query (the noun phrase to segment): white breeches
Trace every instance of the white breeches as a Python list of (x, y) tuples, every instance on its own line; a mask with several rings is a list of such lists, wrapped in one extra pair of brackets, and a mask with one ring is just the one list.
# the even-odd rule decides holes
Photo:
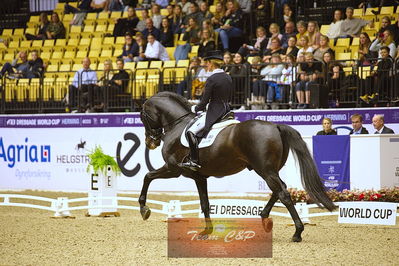
[(202, 130), (205, 126), (206, 118), (206, 112), (204, 112), (199, 115), (201, 117), (189, 128), (191, 129), (187, 130), (193, 133), (196, 134)]

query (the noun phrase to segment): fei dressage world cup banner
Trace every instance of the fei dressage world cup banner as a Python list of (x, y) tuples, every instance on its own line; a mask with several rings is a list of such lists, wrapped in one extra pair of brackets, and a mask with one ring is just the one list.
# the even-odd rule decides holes
[(319, 174), (323, 181), (323, 183), (327, 190), (334, 189), (341, 191), (345, 189), (350, 189), (350, 139), (349, 135), (334, 136), (328, 135), (326, 136), (313, 136), (313, 153), (314, 159), (318, 168)]

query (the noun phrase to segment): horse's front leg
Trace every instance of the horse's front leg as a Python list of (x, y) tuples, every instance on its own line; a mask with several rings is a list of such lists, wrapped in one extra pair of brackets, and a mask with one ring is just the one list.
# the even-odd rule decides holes
[(201, 209), (204, 214), (206, 225), (205, 230), (200, 233), (202, 235), (207, 235), (212, 233), (213, 231), (213, 226), (210, 217), (210, 211), (208, 195), (207, 186), (207, 178), (202, 176), (194, 178), (194, 180), (195, 180), (199, 195), (200, 199)]
[(148, 172), (145, 177), (144, 180), (143, 185), (139, 199), (140, 208), (140, 212), (142, 216), (143, 220), (147, 220), (150, 217), (151, 211), (149, 207), (145, 205), (146, 203), (148, 189), (151, 182), (155, 179), (162, 178), (162, 179), (173, 178), (180, 176), (181, 172), (177, 169), (170, 169), (166, 164), (160, 168), (153, 171)]

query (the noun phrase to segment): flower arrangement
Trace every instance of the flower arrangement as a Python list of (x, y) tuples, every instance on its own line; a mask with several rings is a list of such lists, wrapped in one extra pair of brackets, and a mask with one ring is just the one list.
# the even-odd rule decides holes
[(112, 171), (114, 171), (116, 175), (120, 175), (121, 171), (118, 165), (114, 159), (114, 158), (108, 155), (104, 154), (102, 148), (99, 146), (95, 146), (94, 150), (87, 154), (90, 160), (90, 162), (87, 168), (87, 172), (90, 172), (91, 167), (95, 173), (97, 173), (101, 172), (105, 174), (106, 173), (106, 169), (108, 165), (111, 167)]
[[(377, 191), (375, 190), (344, 190), (340, 192), (336, 190), (331, 190), (327, 191), (327, 194), (333, 202), (352, 201), (371, 201), (394, 202), (399, 202), (399, 187), (395, 187), (391, 188), (384, 188)], [(310, 198), (306, 191), (290, 188), (288, 190), (294, 203), (299, 202), (303, 202), (312, 203)]]

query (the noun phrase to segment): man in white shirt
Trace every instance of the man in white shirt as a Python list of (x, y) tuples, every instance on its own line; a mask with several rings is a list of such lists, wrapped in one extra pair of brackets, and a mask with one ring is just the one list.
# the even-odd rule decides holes
[(368, 130), (367, 129), (363, 127), (363, 119), (362, 115), (358, 114), (354, 114), (351, 116), (352, 128), (354, 128), (350, 131), (350, 135), (365, 134), (369, 134)]
[(167, 52), (165, 48), (160, 42), (156, 40), (154, 35), (153, 34), (149, 34), (147, 38), (148, 43), (144, 54), (147, 61), (155, 61), (159, 60), (164, 61), (168, 61), (169, 57)]
[[(67, 103), (66, 107), (66, 111), (69, 112), (73, 108), (77, 108), (81, 111), (85, 111), (93, 106), (93, 93), (94, 87), (97, 82), (97, 76), (96, 72), (90, 69), (90, 64), (91, 64), (90, 60), (87, 56), (82, 62), (83, 68), (79, 70), (75, 73), (72, 85), (69, 86), (69, 94)], [(77, 106), (78, 98), (79, 100), (80, 106)]]
[(374, 134), (395, 134), (393, 130), (389, 128), (384, 125), (384, 116), (379, 114), (375, 114), (372, 120), (372, 123), (374, 127), (376, 130)]

